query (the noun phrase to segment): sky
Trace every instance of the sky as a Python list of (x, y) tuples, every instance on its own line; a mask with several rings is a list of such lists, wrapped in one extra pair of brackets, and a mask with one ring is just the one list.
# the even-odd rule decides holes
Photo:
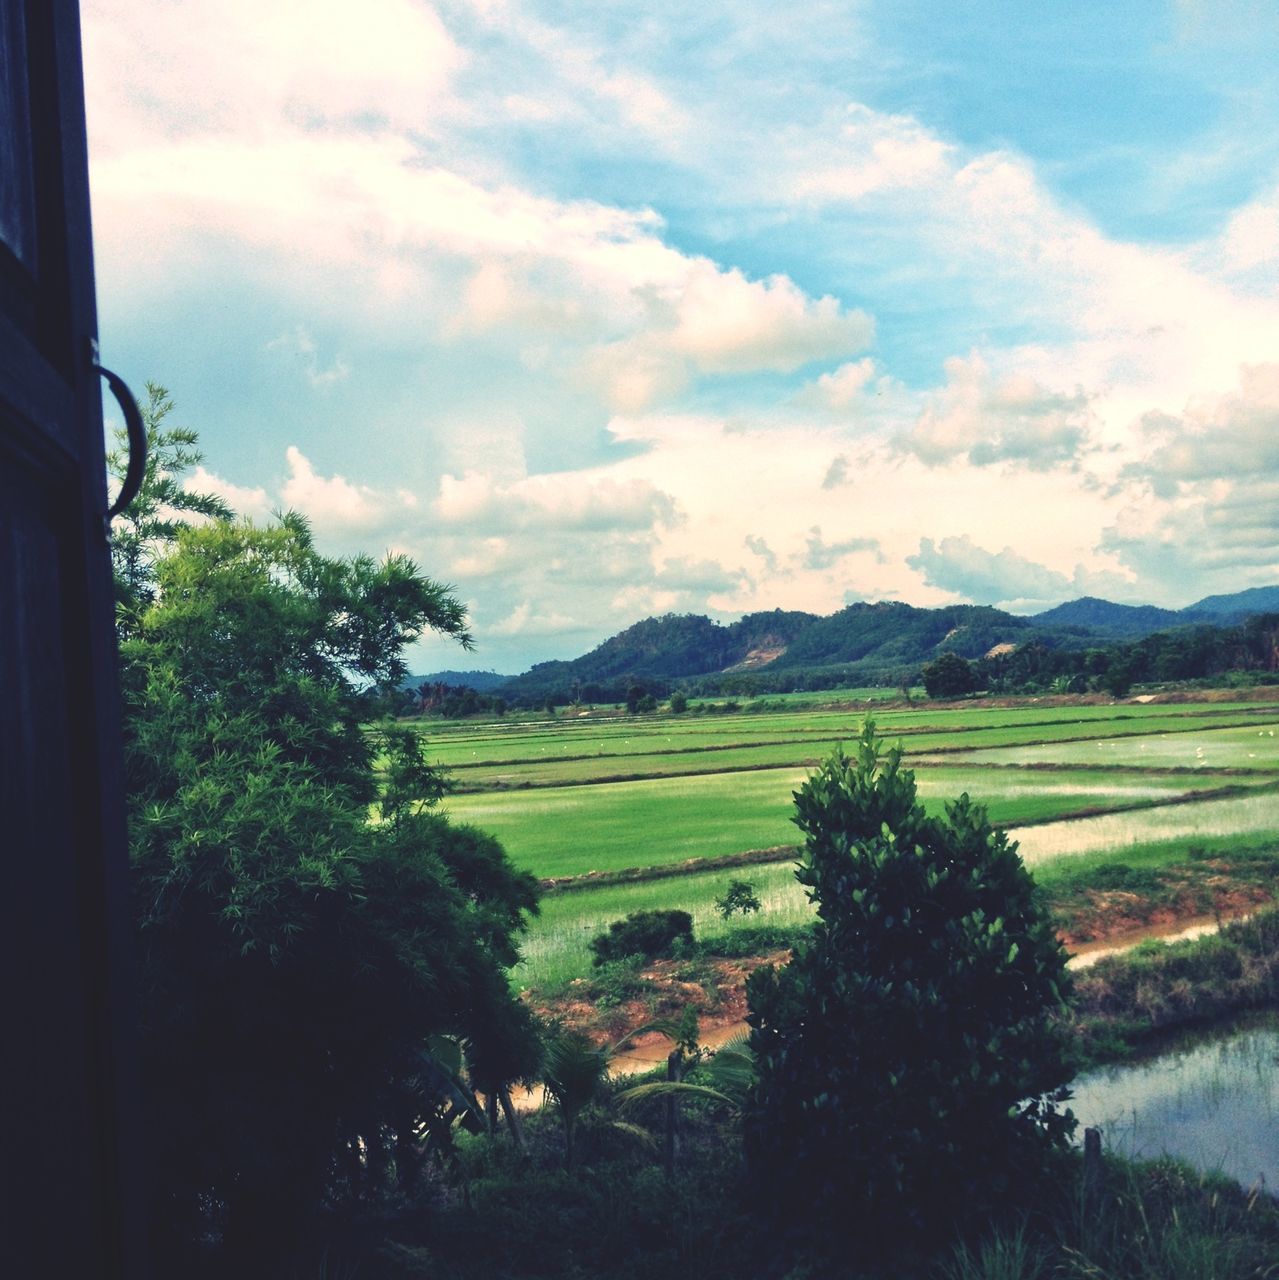
[(922, 3), (918, 0), (813, 0), (805, 5), (522, 0), (82, 0), (99, 320), (103, 360), (133, 384), (164, 383), (206, 455), (190, 482), (258, 522), (285, 508), (305, 513), (325, 554), (404, 552), (468, 604), (477, 650), (428, 639), (409, 655), (414, 671), (461, 666), (515, 673), (542, 659), (574, 657), (643, 616), (692, 612), (727, 621), (761, 608), (831, 612), (859, 600), (989, 604), (1027, 614), (1082, 595), (1170, 607), (1279, 580), (1279, 18), (1267, 0)]

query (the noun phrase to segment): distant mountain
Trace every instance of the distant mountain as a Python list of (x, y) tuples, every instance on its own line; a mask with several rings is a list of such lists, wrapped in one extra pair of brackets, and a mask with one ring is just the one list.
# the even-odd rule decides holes
[(1113, 637), (1138, 637), (1163, 629), (1209, 622), (1240, 621), (1251, 615), (1279, 610), (1279, 585), (1247, 589), (1233, 594), (1208, 596), (1181, 610), (1170, 610), (1147, 605), (1137, 606), (1119, 604), (1094, 597), (1083, 597), (1030, 617), (1035, 626), (1054, 628), (1079, 628)]
[(855, 603), (829, 617), (816, 619), (787, 649), (774, 665), (779, 669), (854, 664), (885, 669), (920, 664), (947, 649), (967, 658), (980, 657), (996, 644), (1025, 642), (1030, 622), (987, 606), (964, 605), (925, 609), (895, 602)]
[(491, 692), (511, 679), (509, 675), (504, 675), (491, 671), (466, 671), (446, 670), (422, 675), (411, 675), (405, 681), (402, 687), (409, 689), (414, 689), (423, 684), (443, 684), (453, 687), (470, 688), (481, 693)]
[(727, 626), (702, 615), (667, 615), (642, 619), (575, 660), (543, 662), (501, 684), (502, 694), (519, 702), (577, 695), (588, 701), (621, 701), (631, 683), (649, 684), (660, 690), (680, 681), (710, 676), (776, 672), (782, 683), (804, 670), (833, 680), (894, 681), (916, 674), (921, 666), (948, 651), (970, 659), (1034, 642), (1051, 651), (1110, 645), (1177, 628), (1237, 621), (1248, 614), (1279, 609), (1279, 585), (1208, 598), (1184, 610), (1118, 604), (1093, 597), (1078, 599), (1031, 617), (1016, 616), (988, 606), (958, 605), (927, 610), (896, 601), (854, 603), (830, 616), (779, 610), (750, 614)]
[(1279, 612), (1279, 585), (1248, 588), (1233, 594), (1208, 596), (1193, 604), (1185, 611), (1237, 618), (1260, 613)]
[(1030, 620), (1039, 627), (1058, 628), (1079, 628), (1112, 636), (1137, 637), (1154, 631), (1205, 619), (1194, 605), (1189, 610), (1175, 611), (1148, 605), (1134, 606), (1119, 604), (1095, 597), (1084, 597), (1032, 616)]
[(536, 697), (547, 691), (606, 685), (616, 696), (624, 696), (623, 684), (646, 679), (662, 681), (718, 672), (733, 668), (748, 670), (775, 660), (796, 637), (820, 619), (814, 614), (776, 610), (747, 615), (727, 627), (702, 615), (667, 615), (642, 619), (575, 660), (537, 663), (527, 672), (510, 680), (503, 691), (517, 697)]
[(533, 700), (556, 691), (576, 690), (589, 700), (615, 700), (624, 696), (626, 683), (650, 681), (665, 685), (675, 680), (721, 673), (853, 666), (868, 679), (893, 676), (949, 650), (966, 657), (979, 657), (999, 643), (1022, 643), (1032, 634), (1029, 621), (989, 607), (973, 606), (921, 609), (897, 602), (853, 604), (829, 617), (780, 610), (751, 614), (727, 626), (700, 615), (673, 615), (644, 619), (614, 636), (577, 660), (542, 662), (504, 685), (505, 696)]

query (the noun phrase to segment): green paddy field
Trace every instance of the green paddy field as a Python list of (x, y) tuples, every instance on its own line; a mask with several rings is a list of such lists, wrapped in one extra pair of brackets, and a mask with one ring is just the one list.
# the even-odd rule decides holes
[[(987, 806), (992, 821), (1008, 829), (1040, 880), (1052, 879), (1060, 866), (1103, 867), (1109, 860), (1154, 867), (1206, 846), (1279, 844), (1279, 703), (1252, 701), (1075, 705), (1029, 700), (1014, 706), (872, 706), (868, 698), (833, 707), (825, 703), (788, 701), (773, 709), (698, 714), (604, 715), (477, 723), (423, 722), (433, 760), (448, 771), (457, 790), (443, 802), (450, 816), (498, 835), (517, 865), (550, 882), (513, 979), (520, 986), (553, 987), (589, 969), (588, 941), (610, 921), (644, 907), (680, 907), (693, 913), (697, 935), (708, 939), (743, 924), (721, 922), (713, 906), (731, 878), (750, 879), (765, 907), (746, 924), (788, 926), (808, 919), (808, 905), (792, 874), (791, 796), (813, 766), (838, 744), (855, 740), (868, 710), (888, 743), (900, 742), (926, 807), (938, 809), (963, 791)], [(763, 850), (749, 866), (728, 866), (736, 856)]]

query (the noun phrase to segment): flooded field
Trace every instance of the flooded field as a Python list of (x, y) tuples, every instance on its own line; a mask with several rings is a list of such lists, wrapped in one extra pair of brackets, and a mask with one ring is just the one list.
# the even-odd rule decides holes
[(1009, 833), (1019, 841), (1021, 855), (1029, 866), (1058, 857), (1104, 850), (1118, 854), (1134, 846), (1196, 838), (1205, 839), (1229, 835), (1252, 836), (1279, 830), (1279, 796), (1270, 790), (1255, 795), (1204, 801), (1194, 804), (1161, 806), (1133, 812), (1111, 814), (1014, 829)]
[(1272, 1193), (1279, 1189), (1279, 1015), (1272, 1014), (1222, 1035), (1164, 1053), (1148, 1061), (1098, 1069), (1076, 1079), (1071, 1107), (1083, 1126), (1100, 1127), (1106, 1149), (1133, 1159), (1172, 1154), (1205, 1171), (1221, 1173), (1247, 1186), (1261, 1185)]
[(1077, 766), (1120, 766), (1136, 768), (1163, 768), (1279, 770), (1279, 716), (1253, 726), (1190, 730), (1138, 736), (1101, 738), (1092, 740), (1052, 742), (1006, 748), (983, 749), (963, 754), (966, 761), (989, 764), (1055, 764)]

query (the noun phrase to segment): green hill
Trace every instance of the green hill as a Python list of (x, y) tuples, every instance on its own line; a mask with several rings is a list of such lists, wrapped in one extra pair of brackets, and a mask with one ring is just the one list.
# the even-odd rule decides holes
[(502, 696), (517, 702), (564, 701), (621, 702), (633, 684), (662, 696), (678, 683), (696, 692), (763, 692), (797, 688), (831, 688), (855, 683), (892, 684), (917, 678), (921, 666), (948, 651), (970, 660), (1032, 645), (1041, 655), (1130, 644), (1162, 631), (1177, 633), (1173, 648), (1186, 649), (1191, 628), (1237, 620), (1279, 598), (1279, 586), (1208, 598), (1178, 612), (1150, 606), (1125, 606), (1088, 596), (1032, 617), (1015, 616), (990, 606), (954, 605), (929, 610), (894, 601), (854, 603), (826, 617), (799, 611), (772, 610), (750, 614), (731, 624), (722, 624), (702, 615), (672, 614), (640, 620), (577, 659), (540, 663), (501, 685)]

